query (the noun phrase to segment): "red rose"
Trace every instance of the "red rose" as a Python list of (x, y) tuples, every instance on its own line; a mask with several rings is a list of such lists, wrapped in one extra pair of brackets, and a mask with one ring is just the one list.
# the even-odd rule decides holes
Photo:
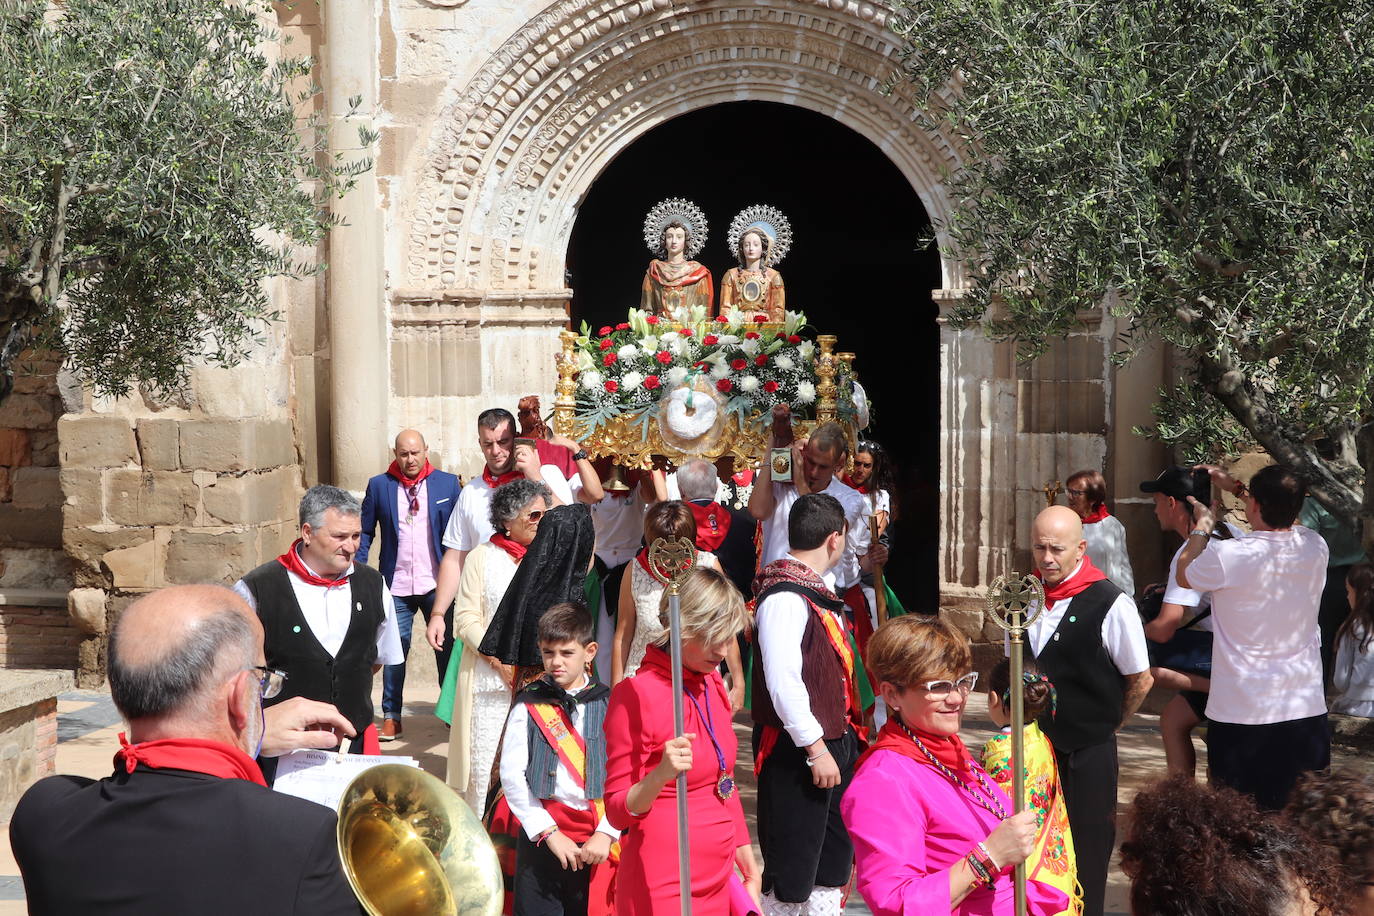
[(730, 379), (721, 379), (717, 381), (716, 386), (717, 390), (723, 393), (727, 393), (731, 391), (733, 384)]
[(617, 354), (609, 352), (603, 356), (603, 365), (608, 367), (614, 364), (617, 360)]
[(671, 363), (673, 358), (671, 354), (667, 351), (660, 351), (655, 354), (656, 360), (662, 364), (667, 365)]
[(598, 332), (599, 336), (606, 337), (612, 333), (612, 328), (609, 326), (603, 326)]
[(658, 388), (660, 385), (660, 378), (656, 375), (647, 375), (642, 382), (643, 387), (650, 390)]
[(680, 335), (684, 337), (692, 337), (694, 333), (692, 329), (688, 328), (681, 328)]
[(613, 342), (609, 339), (604, 339), (600, 341), (600, 349), (604, 351), (609, 350), (613, 346)]
[(731, 368), (737, 371), (743, 371), (747, 366), (747, 361), (742, 358), (737, 358), (731, 362)]
[(784, 339), (786, 335), (781, 331), (775, 333), (775, 339), (780, 340)]
[(755, 359), (755, 365), (761, 367), (766, 365), (768, 360), (766, 354), (759, 354)]
[(760, 339), (759, 333), (752, 331), (745, 333), (745, 339)]
[(776, 392), (779, 388), (778, 382), (769, 380), (763, 384), (763, 390), (767, 393), (771, 394)]
[(768, 316), (763, 314), (756, 314), (753, 318), (754, 323), (766, 323), (768, 320)]
[(660, 323), (659, 317), (651, 315), (646, 317), (646, 321), (648, 324), (655, 325)]
[(712, 334), (705, 334), (702, 343), (707, 346), (713, 346), (719, 343), (719, 336)]
[(614, 393), (618, 392), (619, 385), (617, 381), (612, 379), (605, 381), (604, 386), (606, 391), (610, 393)]
[(794, 345), (802, 343), (802, 336), (793, 334), (787, 338), (788, 342), (789, 343)]
[(615, 326), (615, 330), (620, 331), (629, 329), (630, 327), (629, 323), (625, 322), (621, 322)]
[(700, 361), (694, 364), (694, 368), (698, 370), (704, 371), (709, 368), (708, 362)]

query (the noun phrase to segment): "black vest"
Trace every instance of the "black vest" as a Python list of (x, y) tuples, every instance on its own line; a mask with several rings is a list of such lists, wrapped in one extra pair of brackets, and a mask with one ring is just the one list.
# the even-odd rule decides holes
[(274, 559), (245, 574), (242, 580), (253, 595), (264, 630), (266, 665), (288, 673), (280, 694), (263, 705), (270, 706), (296, 696), (334, 704), (360, 735), (373, 721), (373, 706), (371, 698), (378, 628), (386, 617), (381, 603), (382, 576), (373, 568), (356, 563), (348, 579), (353, 611), (348, 631), (336, 657), (329, 654), (313, 634), (297, 602), (286, 568)]
[(1108, 654), (1101, 635), (1106, 615), (1122, 591), (1108, 580), (1100, 580), (1073, 597), (1056, 630), (1035, 658), (1041, 670), (1054, 684), (1057, 695), (1057, 712), (1052, 716), (1048, 709), (1039, 719), (1039, 725), (1057, 751), (1068, 752), (1109, 741), (1121, 723), (1124, 697), (1124, 678)]
[[(607, 758), (604, 723), (609, 698), (604, 696), (584, 704), (583, 738), (586, 748), (584, 796), (589, 802), (604, 797)], [(528, 762), (526, 769), (527, 785), (536, 799), (550, 799), (554, 793), (558, 769), (562, 764), (560, 757), (536, 721), (536, 714), (531, 705), (527, 727)]]

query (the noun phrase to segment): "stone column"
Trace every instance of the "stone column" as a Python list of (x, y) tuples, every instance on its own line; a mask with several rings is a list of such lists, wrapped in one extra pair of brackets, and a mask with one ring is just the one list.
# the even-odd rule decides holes
[[(375, 169), (360, 176), (354, 188), (333, 209), (347, 223), (330, 231), (328, 258), (328, 311), (329, 315), (333, 484), (359, 492), (368, 478), (385, 466), (386, 410), (389, 388), (386, 323), (384, 315), (382, 261), (383, 229)], [(325, 99), (330, 120), (330, 154), (340, 153), (353, 159), (376, 155), (376, 149), (358, 149), (358, 126), (373, 127), (377, 104), (377, 22), (375, 6), (370, 0), (332, 0), (320, 7), (325, 20)], [(362, 97), (355, 116), (348, 118), (349, 98)]]

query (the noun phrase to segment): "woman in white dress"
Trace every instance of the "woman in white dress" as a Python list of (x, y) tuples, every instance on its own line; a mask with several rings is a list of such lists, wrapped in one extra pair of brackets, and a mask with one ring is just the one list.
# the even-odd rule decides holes
[(1101, 473), (1095, 470), (1082, 470), (1069, 477), (1066, 485), (1067, 503), (1082, 519), (1084, 539), (1087, 543), (1087, 554), (1108, 579), (1129, 597), (1135, 598), (1133, 575), (1126, 544), (1126, 535), (1123, 524), (1108, 512), (1106, 505), (1106, 483)]
[(497, 533), (466, 556), (454, 613), (454, 632), (463, 644), (456, 685), (448, 759), (447, 781), (481, 817), (491, 782), (491, 772), (510, 705), (512, 670), (495, 658), (480, 655), (477, 649), (552, 499), (551, 489), (541, 483), (523, 479), (504, 484), (492, 493), (489, 518)]
[[(664, 629), (660, 621), (660, 602), (665, 586), (649, 568), (646, 548), (640, 551), (622, 579), (618, 608), (616, 632), (612, 650), (612, 685), (637, 672), (648, 646), (663, 637)], [(695, 543), (697, 531), (695, 517), (686, 503), (680, 500), (669, 500), (653, 505), (645, 515), (645, 544), (649, 545), (659, 538), (685, 538)], [(736, 646), (727, 656), (726, 662), (731, 678), (730, 697), (735, 710), (743, 707), (744, 679), (739, 650)], [(696, 565), (720, 571), (720, 565), (714, 553), (698, 551)]]

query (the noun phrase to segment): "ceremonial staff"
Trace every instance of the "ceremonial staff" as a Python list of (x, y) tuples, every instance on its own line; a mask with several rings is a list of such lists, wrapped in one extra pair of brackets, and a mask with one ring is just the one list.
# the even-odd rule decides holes
[[(1008, 634), (1010, 663), (1011, 757), (1013, 811), (1018, 814), (1025, 808), (1024, 734), (1023, 636), (1029, 626), (1044, 608), (1045, 596), (1043, 587), (1039, 580), (1030, 576), (998, 576), (988, 588), (987, 613)], [(1026, 866), (1022, 861), (1014, 868), (1015, 916), (1026, 916)]]
[[(665, 584), (669, 598), (669, 617), (671, 665), (673, 694), (674, 737), (681, 737), (684, 733), (684, 697), (679, 589), (682, 579), (695, 567), (696, 549), (692, 541), (686, 538), (658, 538), (649, 546), (648, 557), (651, 572)], [(687, 772), (679, 772), (676, 777), (678, 848), (681, 910), (682, 916), (691, 916), (691, 881), (688, 831)]]

